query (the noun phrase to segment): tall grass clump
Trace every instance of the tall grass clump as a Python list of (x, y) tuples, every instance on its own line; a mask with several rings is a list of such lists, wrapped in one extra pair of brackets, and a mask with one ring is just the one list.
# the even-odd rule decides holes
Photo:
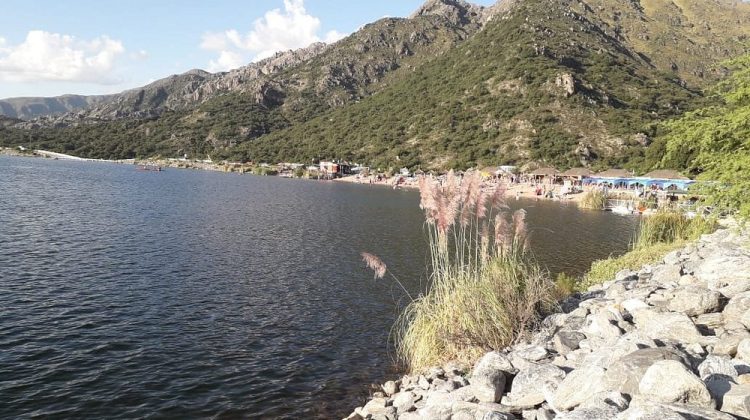
[[(547, 274), (530, 258), (528, 251), (528, 234), (524, 210), (518, 210), (510, 216), (505, 201), (504, 190), (500, 188), (486, 192), (481, 189), (481, 175), (477, 172), (469, 172), (462, 180), (450, 172), (443, 184), (427, 177), (420, 180), (420, 207), (424, 210), (430, 249), (430, 285), (426, 292), (410, 302), (398, 319), (393, 331), (399, 360), (413, 372), (451, 360), (471, 361), (489, 349), (498, 349), (510, 344), (536, 323), (540, 314), (554, 305), (554, 284), (547, 278)], [(367, 264), (378, 271), (378, 264)]]
[(634, 247), (636, 249), (644, 249), (656, 244), (668, 244), (699, 239), (702, 234), (713, 232), (716, 228), (716, 220), (713, 218), (706, 218), (697, 216), (689, 219), (684, 213), (676, 211), (660, 211), (652, 215), (643, 218), (639, 227)]
[(666, 254), (682, 247), (688, 242), (697, 239), (703, 234), (715, 231), (717, 227), (717, 222), (715, 218), (706, 218), (698, 216), (691, 218), (680, 212), (670, 210), (658, 212), (643, 218), (630, 251), (622, 256), (595, 261), (580, 284), (579, 290), (614, 279), (616, 273), (624, 269), (637, 270), (643, 266), (657, 263), (663, 259)]
[(585, 209), (600, 210), (605, 209), (608, 197), (606, 193), (598, 189), (594, 189), (586, 193), (580, 203), (580, 206)]

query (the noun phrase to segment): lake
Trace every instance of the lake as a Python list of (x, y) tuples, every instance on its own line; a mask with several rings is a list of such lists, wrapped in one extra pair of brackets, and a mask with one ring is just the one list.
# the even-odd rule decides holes
[[(426, 245), (417, 193), (380, 187), (170, 169), (163, 172), (141, 172), (127, 165), (0, 157), (0, 418), (39, 417), (99, 418), (342, 418), (364, 399), (368, 384), (385, 381), (393, 364), (386, 340), (403, 294), (387, 280), (375, 281), (358, 254), (365, 250), (379, 255), (414, 293), (424, 288)], [(527, 208), (535, 256), (553, 272), (581, 274), (594, 260), (625, 251), (639, 219), (600, 212), (581, 211), (574, 206), (542, 201), (512, 201), (510, 206)]]

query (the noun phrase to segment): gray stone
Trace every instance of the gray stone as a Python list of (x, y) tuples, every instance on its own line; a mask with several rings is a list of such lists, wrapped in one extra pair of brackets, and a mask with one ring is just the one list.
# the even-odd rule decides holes
[(685, 420), (685, 417), (670, 409), (661, 404), (648, 401), (635, 400), (631, 402), (628, 409), (618, 414), (614, 419), (621, 420)]
[(639, 385), (639, 393), (649, 399), (657, 402), (668, 403), (678, 402), (708, 408), (714, 408), (715, 404), (704, 382), (693, 374), (680, 362), (672, 360), (663, 360), (655, 363), (647, 369)]
[(516, 418), (510, 414), (500, 411), (493, 405), (480, 404), (467, 402), (457, 402), (452, 405), (452, 414), (450, 418), (452, 420), (510, 420)]
[(722, 400), (721, 411), (735, 415), (744, 418), (750, 418), (750, 385), (744, 384), (741, 385), (732, 383), (729, 390), (724, 394)]
[(555, 418), (555, 414), (553, 411), (543, 408), (538, 408), (536, 414), (536, 420), (552, 420)]
[(586, 319), (586, 323), (582, 330), (583, 333), (588, 337), (599, 337), (605, 342), (612, 342), (622, 335), (621, 329), (612, 323), (613, 319), (610, 312), (598, 311), (600, 312), (590, 314)]
[(539, 361), (547, 357), (548, 353), (546, 349), (540, 346), (528, 346), (514, 351), (515, 355), (525, 360), (534, 362)]
[(727, 323), (732, 321), (741, 322), (743, 316), (750, 308), (750, 291), (744, 292), (732, 297), (722, 311), (724, 323)]
[(736, 352), (736, 358), (746, 361), (750, 361), (750, 338), (743, 338), (738, 344)]
[(682, 312), (691, 316), (695, 316), (707, 313), (715, 312), (720, 309), (721, 301), (721, 293), (696, 286), (685, 286), (675, 290), (673, 297), (669, 302), (667, 306), (669, 310), (676, 312)]
[(712, 353), (723, 354), (731, 356), (735, 356), (740, 342), (745, 339), (750, 337), (750, 333), (746, 330), (732, 330), (721, 334), (718, 338), (718, 341), (714, 344)]
[(507, 402), (513, 405), (528, 407), (532, 407), (545, 401), (545, 384), (549, 390), (554, 391), (559, 383), (566, 377), (565, 372), (561, 369), (549, 363), (544, 365), (533, 365), (526, 369), (519, 372), (513, 380)]
[(392, 401), (392, 405), (397, 409), (398, 413), (408, 412), (415, 408), (415, 404), (417, 400), (417, 396), (413, 393), (409, 391), (403, 391), (395, 394)]
[(722, 375), (730, 378), (734, 378), (738, 376), (738, 373), (731, 360), (727, 355), (717, 355), (713, 354), (707, 356), (703, 362), (698, 366), (697, 370), (700, 378), (704, 380), (713, 375)]
[(575, 370), (567, 375), (563, 381), (558, 386), (554, 396), (554, 406), (559, 409), (564, 410), (569, 410), (581, 404), (593, 395), (605, 390), (605, 384), (604, 380), (605, 370), (597, 366), (586, 366)]
[(399, 391), (399, 385), (394, 381), (387, 381), (383, 386), (383, 391), (387, 394), (385, 395), (391, 396), (395, 394)]
[(622, 420), (699, 420), (735, 420), (732, 416), (713, 409), (699, 407), (690, 405), (680, 404), (671, 404), (661, 403), (640, 399), (636, 399), (630, 402), (629, 409), (619, 414), (615, 419)]
[(682, 276), (682, 267), (678, 265), (662, 265), (655, 268), (652, 275), (651, 281), (657, 284), (662, 285), (677, 284)]
[(496, 402), (500, 400), (505, 390), (506, 378), (505, 373), (513, 367), (505, 356), (497, 352), (491, 352), (486, 354), (478, 361), (473, 370), (470, 382), (475, 396), (480, 402)]
[(562, 355), (566, 355), (571, 352), (579, 348), (579, 343), (587, 337), (584, 334), (576, 331), (570, 331), (562, 330), (555, 334), (553, 338), (553, 344), (555, 351)]
[(642, 309), (636, 310), (633, 315), (635, 324), (639, 330), (651, 339), (660, 340), (669, 340), (689, 344), (701, 341), (701, 335), (690, 318), (686, 315), (682, 313), (666, 312), (660, 312), (654, 309)]
[(673, 350), (665, 348), (647, 348), (637, 350), (620, 358), (610, 365), (605, 375), (605, 381), (607, 389), (620, 392), (624, 394), (632, 396), (638, 394), (640, 381), (648, 368), (658, 361), (668, 360), (683, 361), (682, 356)]
[(423, 388), (421, 389), (428, 390), (430, 387), (430, 383), (428, 379), (424, 376), (420, 375), (417, 382), (418, 387)]
[(717, 252), (712, 255), (706, 257), (704, 261), (695, 269), (695, 276), (707, 282), (710, 288), (717, 290), (730, 284), (737, 281), (742, 281), (750, 278), (750, 259), (744, 255), (726, 255), (730, 252)]

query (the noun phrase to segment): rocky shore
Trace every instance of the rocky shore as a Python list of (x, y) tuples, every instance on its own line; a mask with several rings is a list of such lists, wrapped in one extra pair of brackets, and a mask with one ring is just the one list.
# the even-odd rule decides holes
[(554, 419), (721, 419), (750, 418), (750, 234), (734, 227), (722, 229), (666, 256), (660, 264), (642, 267), (638, 272), (622, 271), (611, 281), (569, 298), (561, 304), (562, 311), (545, 318), (540, 329), (521, 343), (485, 354), (473, 367), (452, 364), (385, 383), (363, 407), (359, 407), (346, 419), (443, 419), (447, 420)]

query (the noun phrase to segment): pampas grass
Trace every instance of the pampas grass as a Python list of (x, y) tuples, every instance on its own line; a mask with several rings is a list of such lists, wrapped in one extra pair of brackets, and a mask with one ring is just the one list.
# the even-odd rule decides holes
[[(528, 231), (525, 211), (519, 210), (509, 216), (502, 189), (484, 191), (481, 187), (481, 174), (470, 170), (461, 180), (451, 171), (443, 183), (427, 178), (420, 178), (420, 207), (424, 210), (430, 246), (431, 283), (425, 294), (411, 301), (397, 320), (393, 333), (399, 360), (413, 372), (451, 360), (472, 361), (488, 349), (499, 349), (512, 343), (536, 324), (540, 314), (554, 306), (554, 285), (528, 254)], [(369, 266), (377, 268), (378, 264), (365, 261)]]

